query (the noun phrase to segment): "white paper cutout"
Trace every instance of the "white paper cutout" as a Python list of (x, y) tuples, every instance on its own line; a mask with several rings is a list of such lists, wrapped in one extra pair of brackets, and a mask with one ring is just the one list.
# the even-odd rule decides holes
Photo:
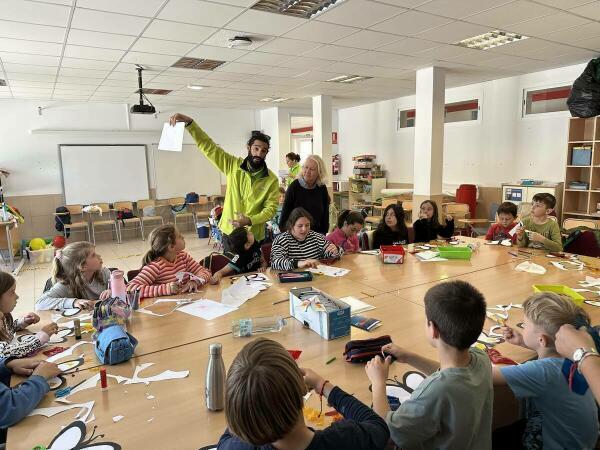
[(79, 385), (66, 395), (61, 398), (66, 398), (83, 390), (91, 388), (96, 386), (98, 381), (100, 380), (100, 376), (99, 372), (81, 384)]
[(533, 263), (529, 261), (526, 261), (521, 263), (515, 267), (515, 270), (525, 272), (536, 274), (545, 274), (547, 270), (543, 267), (537, 264)]
[(81, 366), (84, 362), (83, 358), (77, 358), (77, 359), (66, 361), (57, 365), (58, 368), (63, 374), (73, 370)]
[(144, 363), (144, 364), (137, 366), (135, 370), (132, 378), (127, 380), (124, 384), (134, 384), (143, 383), (147, 385), (151, 382), (164, 380), (185, 378), (189, 375), (189, 371), (181, 371), (177, 372), (169, 370), (167, 370), (159, 374), (150, 377), (144, 378), (139, 376), (139, 373), (151, 366), (155, 363)]
[(490, 337), (498, 337), (503, 338), (503, 334), (500, 332), (497, 331), (501, 328), (502, 328), (502, 325), (495, 325), (491, 327), (489, 332), (488, 335)]
[(584, 303), (592, 306), (599, 307), (600, 307), (600, 303), (599, 301), (585, 300), (584, 299)]
[(85, 344), (89, 344), (93, 345), (93, 342), (87, 341), (82, 341), (75, 344), (62, 352), (52, 356), (46, 359), (47, 362), (54, 362), (62, 358), (67, 356), (71, 356), (74, 350), (78, 347)]
[(91, 402), (76, 404), (68, 404), (64, 406), (58, 406), (43, 408), (38, 408), (33, 410), (28, 416), (38, 415), (42, 415), (48, 418), (68, 410), (75, 409), (79, 409), (79, 411), (75, 418), (85, 422), (87, 421), (94, 406), (95, 401), (89, 401)]
[(73, 332), (72, 331), (71, 329), (66, 328), (58, 331), (58, 332), (51, 336), (47, 344), (56, 344), (63, 343), (66, 341), (66, 337)]
[(332, 277), (341, 277), (345, 275), (350, 272), (350, 269), (343, 268), (321, 264), (318, 264), (316, 268), (309, 268), (308, 271), (317, 274), (321, 274)]
[(185, 122), (177, 122), (174, 127), (168, 123), (164, 123), (163, 128), (159, 142), (158, 147), (159, 150), (170, 151), (174, 151), (181, 152), (182, 150)]
[[(150, 304), (138, 309), (137, 312), (138, 312), (159, 317), (164, 317), (169, 315), (176, 311), (180, 307), (192, 303), (197, 300), (187, 298), (182, 299), (157, 299), (154, 303)], [(152, 311), (148, 308), (159, 303), (176, 303), (176, 306), (171, 310), (165, 313), (156, 313)]]
[(236, 310), (237, 308), (207, 299), (203, 299), (179, 308), (178, 311), (207, 320), (212, 320)]
[(120, 421), (125, 417), (121, 415), (117, 415), (112, 418), (113, 422), (116, 423)]
[(237, 308), (244, 304), (244, 303), (270, 287), (273, 283), (268, 283), (269, 279), (265, 274), (257, 273), (258, 274), (244, 275), (240, 276), (230, 287), (222, 290), (221, 304), (236, 308)]

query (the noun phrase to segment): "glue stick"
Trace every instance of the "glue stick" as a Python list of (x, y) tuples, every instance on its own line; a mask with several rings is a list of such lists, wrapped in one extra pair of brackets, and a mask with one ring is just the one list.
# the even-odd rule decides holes
[(81, 332), (80, 319), (76, 319), (78, 318), (74, 319), (74, 324), (75, 338), (76, 340), (80, 340), (82, 336), (81, 337)]
[(107, 381), (106, 369), (105, 368), (101, 368), (100, 371), (100, 378), (101, 388), (102, 390), (106, 390), (108, 386)]

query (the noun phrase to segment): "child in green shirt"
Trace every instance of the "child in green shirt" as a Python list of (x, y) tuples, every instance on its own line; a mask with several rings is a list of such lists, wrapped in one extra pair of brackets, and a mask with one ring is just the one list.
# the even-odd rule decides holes
[(562, 241), (560, 232), (560, 228), (557, 222), (549, 217), (556, 204), (556, 198), (552, 195), (548, 193), (539, 193), (533, 196), (532, 202), (531, 215), (522, 220), (523, 226), (517, 230), (517, 243), (519, 247), (528, 247), (553, 251), (562, 251)]

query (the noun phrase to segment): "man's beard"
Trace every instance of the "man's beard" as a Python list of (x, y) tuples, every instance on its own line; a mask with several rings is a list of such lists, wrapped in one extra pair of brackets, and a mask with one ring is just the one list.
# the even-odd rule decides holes
[(265, 163), (264, 159), (258, 156), (252, 156), (249, 152), (248, 157), (248, 161), (251, 167), (256, 170), (262, 168)]

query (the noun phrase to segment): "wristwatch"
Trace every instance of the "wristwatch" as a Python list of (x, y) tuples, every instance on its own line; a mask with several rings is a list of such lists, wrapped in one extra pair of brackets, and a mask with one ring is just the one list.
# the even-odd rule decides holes
[(600, 355), (596, 349), (592, 348), (577, 348), (574, 353), (573, 356), (573, 360), (576, 364), (580, 365), (586, 357), (591, 356), (600, 356)]

